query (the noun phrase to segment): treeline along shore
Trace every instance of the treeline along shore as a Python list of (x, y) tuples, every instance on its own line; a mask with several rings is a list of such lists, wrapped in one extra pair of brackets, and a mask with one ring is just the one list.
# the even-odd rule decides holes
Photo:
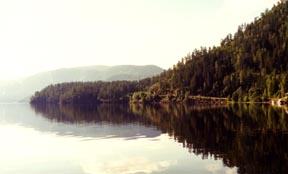
[(264, 12), (252, 22), (248, 24), (242, 24), (234, 34), (228, 34), (221, 42), (219, 46), (196, 49), (183, 58), (171, 68), (152, 78), (146, 78), (138, 81), (90, 82), (74, 82), (51, 85), (34, 94), (31, 99), (31, 103), (68, 103), (107, 102), (180, 102), (198, 101), (192, 96), (209, 96), (217, 98), (211, 98), (210, 102), (216, 102), (219, 97), (220, 103), (225, 101), (248, 102), (267, 102), (274, 98), (283, 98), (288, 90), (288, 1), (281, 1), (271, 9)]
[(99, 81), (97, 82), (79, 82), (63, 83), (54, 85), (50, 85), (39, 92), (36, 92), (31, 99), (31, 103), (36, 104), (52, 103), (53, 104), (75, 104), (108, 103), (169, 103), (173, 102), (182, 103), (207, 104), (225, 104), (229, 102), (227, 98), (213, 97), (195, 96), (191, 96), (187, 93), (183, 95), (181, 91), (175, 94), (168, 93), (165, 95), (159, 95), (155, 93), (146, 92), (146, 91), (139, 92), (140, 88), (144, 88), (144, 86), (141, 87), (140, 82), (134, 81), (123, 81), (105, 82)]

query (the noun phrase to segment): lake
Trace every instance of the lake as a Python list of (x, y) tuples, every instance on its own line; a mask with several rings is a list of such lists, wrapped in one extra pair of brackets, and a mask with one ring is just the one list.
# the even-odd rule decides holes
[(288, 118), (287, 109), (272, 107), (268, 105), (237, 105), (222, 107), (193, 106), (185, 105), (120, 105), (104, 104), (96, 106), (85, 105), (67, 106), (44, 105), (32, 106), (28, 104), (0, 104), (0, 173), (25, 174), (137, 174), (186, 174), (191, 173), (204, 174), (269, 173), (286, 173), (288, 169)]

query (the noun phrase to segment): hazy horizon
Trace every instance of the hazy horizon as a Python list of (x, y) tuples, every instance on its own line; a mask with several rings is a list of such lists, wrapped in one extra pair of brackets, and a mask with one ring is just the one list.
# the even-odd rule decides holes
[(63, 67), (47, 70), (40, 71), (33, 73), (25, 75), (12, 78), (6, 79), (5, 78), (3, 79), (0, 78), (0, 82), (8, 83), (12, 82), (16, 82), (20, 80), (26, 80), (28, 78), (43, 74), (56, 71), (67, 69), (87, 68), (91, 67), (100, 66), (98, 67), (103, 66), (108, 67), (125, 66), (156, 66), (164, 70), (164, 68), (157, 65), (150, 64), (140, 65), (125, 64), (121, 65), (103, 65), (99, 64), (101, 65), (87, 65), (79, 66), (67, 67)]
[(239, 1), (235, 0), (187, 1), (141, 0), (137, 1), (129, 0), (118, 1), (114, 0), (99, 1), (87, 0), (53, 0), (49, 1), (29, 0), (24, 1), (18, 0), (0, 1), (0, 21), (2, 25), (0, 29), (1, 60), (0, 69), (0, 81), (13, 79), (32, 75), (41, 72), (64, 68), (97, 65), (155, 65), (165, 69), (170, 67), (190, 52), (203, 46), (207, 47), (219, 44), (227, 34), (236, 32), (238, 26), (244, 23), (250, 23), (266, 9), (270, 9), (279, 0), (259, 0), (251, 1), (247, 0)]

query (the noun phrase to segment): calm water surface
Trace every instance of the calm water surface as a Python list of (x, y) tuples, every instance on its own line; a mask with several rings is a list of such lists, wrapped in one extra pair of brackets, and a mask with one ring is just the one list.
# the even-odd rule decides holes
[(0, 173), (43, 174), (150, 174), (158, 173), (173, 174), (197, 173), (201, 174), (218, 173), (230, 174), (243, 173), (286, 173), (288, 169), (288, 115), (285, 108), (275, 108), (263, 105), (239, 105), (224, 107), (197, 107), (182, 105), (145, 106), (139, 105), (110, 105), (88, 106), (55, 106), (51, 105), (33, 106), (26, 104), (0, 104)]

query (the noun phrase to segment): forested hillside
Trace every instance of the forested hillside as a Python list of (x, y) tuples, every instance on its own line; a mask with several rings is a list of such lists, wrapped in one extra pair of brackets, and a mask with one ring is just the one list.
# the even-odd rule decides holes
[(54, 85), (50, 85), (39, 92), (36, 92), (34, 96), (31, 99), (31, 103), (45, 103), (78, 104), (108, 102), (129, 102), (129, 95), (135, 91), (139, 90), (137, 81), (125, 81), (105, 82), (99, 81), (97, 82), (74, 82), (58, 84)]
[[(235, 34), (229, 34), (222, 40), (220, 45), (210, 48), (202, 47), (194, 51), (181, 59), (176, 65), (157, 76), (144, 79), (138, 82), (121, 82), (124, 85), (133, 86), (127, 90), (120, 88), (109, 87), (110, 83), (104, 83), (104, 86), (99, 87), (97, 82), (84, 85), (88, 83), (79, 84), (84, 95), (86, 91), (104, 89), (111, 97), (99, 97), (105, 100), (117, 100), (124, 97), (132, 97), (133, 101), (156, 101), (164, 99), (170, 101), (183, 101), (192, 96), (199, 95), (203, 96), (226, 97), (235, 101), (266, 101), (274, 97), (283, 97), (288, 90), (288, 1), (281, 1), (270, 10), (267, 10), (261, 14), (261, 17), (257, 18), (250, 24), (241, 24)], [(48, 88), (34, 95), (32, 102), (44, 97), (45, 101), (49, 101), (48, 97), (52, 95)], [(78, 91), (72, 87), (68, 90), (60, 91), (58, 98), (62, 92), (72, 96), (77, 96)], [(59, 84), (60, 85), (49, 88), (53, 91), (70, 84)], [(120, 96), (115, 97), (111, 96), (115, 91)], [(57, 100), (61, 101), (61, 97)], [(115, 84), (120, 82), (113, 82)]]
[(240, 25), (235, 35), (229, 34), (221, 42), (220, 46), (210, 48), (202, 47), (187, 55), (172, 68), (162, 73), (157, 83), (150, 87), (148, 92), (161, 95), (170, 94), (182, 98), (186, 95), (198, 95), (224, 97), (228, 97), (237, 101), (254, 101), (267, 100), (273, 97), (283, 97), (288, 90), (288, 4), (287, 1), (274, 6), (271, 10), (267, 10), (261, 14), (261, 18), (255, 18), (253, 23)]

